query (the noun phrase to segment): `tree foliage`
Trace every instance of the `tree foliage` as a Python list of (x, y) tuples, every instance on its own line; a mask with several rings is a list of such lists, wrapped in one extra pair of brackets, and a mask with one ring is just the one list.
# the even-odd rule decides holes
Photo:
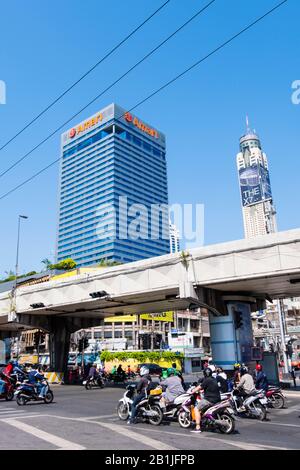
[(107, 361), (105, 362), (116, 360), (114, 359), (121, 361), (125, 361), (129, 359), (134, 359), (141, 363), (146, 362), (156, 363), (158, 361), (162, 359), (169, 361), (174, 361), (177, 359), (183, 360), (184, 357), (182, 353), (178, 353), (169, 351), (124, 351), (118, 351), (114, 352), (106, 351), (102, 351), (100, 357), (101, 361)]
[(50, 267), (51, 270), (62, 270), (66, 271), (74, 269), (77, 265), (75, 261), (71, 258), (67, 258), (55, 264), (51, 264)]

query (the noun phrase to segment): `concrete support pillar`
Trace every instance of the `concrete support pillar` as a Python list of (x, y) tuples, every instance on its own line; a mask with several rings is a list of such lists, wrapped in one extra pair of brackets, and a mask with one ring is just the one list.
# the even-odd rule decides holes
[(50, 366), (51, 371), (62, 372), (67, 372), (68, 357), (70, 348), (70, 343), (71, 329), (68, 328), (68, 322), (62, 318), (56, 317), (51, 320), (51, 328), (49, 338), (49, 344)]
[[(211, 344), (213, 360), (214, 363), (228, 370), (233, 368), (234, 363), (238, 362), (248, 364), (251, 362), (251, 349), (253, 345), (253, 336), (251, 318), (251, 304), (256, 302), (255, 298), (243, 296), (227, 297), (223, 299), (226, 304), (227, 310), (227, 315), (215, 316), (210, 313), (209, 315), (211, 338)], [(242, 321), (242, 328), (235, 329), (235, 318), (236, 312), (240, 312)]]

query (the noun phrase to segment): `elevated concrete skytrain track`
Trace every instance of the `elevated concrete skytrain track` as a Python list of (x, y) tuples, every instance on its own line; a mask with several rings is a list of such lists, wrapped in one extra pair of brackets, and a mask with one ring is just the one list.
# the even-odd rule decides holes
[(51, 363), (56, 370), (63, 370), (66, 364), (70, 334), (78, 329), (99, 325), (104, 318), (108, 316), (157, 312), (190, 308), (201, 306), (207, 308), (210, 314), (211, 338), (215, 362), (228, 366), (233, 362), (233, 350), (236, 358), (241, 357), (241, 347), (243, 342), (249, 346), (249, 332), (245, 332), (244, 339), (242, 334), (237, 338), (234, 332), (234, 313), (237, 309), (250, 318), (250, 312), (264, 307), (265, 301), (280, 298), (300, 296), (300, 229), (253, 238), (253, 240), (241, 240), (187, 250), (185, 257), (180, 253), (172, 254), (107, 268), (101, 268), (95, 272), (24, 287), (17, 287), (16, 296), (11, 292), (0, 293), (0, 333), (2, 338), (23, 328), (42, 328), (50, 333)]

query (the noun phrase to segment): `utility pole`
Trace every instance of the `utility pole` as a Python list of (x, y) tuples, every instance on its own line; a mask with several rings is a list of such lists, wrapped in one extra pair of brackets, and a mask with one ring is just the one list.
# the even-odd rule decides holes
[(279, 320), (281, 339), (281, 350), (283, 355), (284, 365), (284, 371), (287, 375), (289, 373), (288, 362), (286, 351), (286, 341), (285, 334), (286, 336), (285, 316), (283, 300), (284, 299), (278, 299), (277, 302)]

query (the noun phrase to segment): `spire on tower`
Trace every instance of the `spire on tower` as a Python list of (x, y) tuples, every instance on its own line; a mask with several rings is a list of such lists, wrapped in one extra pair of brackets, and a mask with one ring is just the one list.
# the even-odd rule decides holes
[(249, 125), (249, 118), (247, 114), (246, 117), (246, 131), (248, 135), (251, 131)]

